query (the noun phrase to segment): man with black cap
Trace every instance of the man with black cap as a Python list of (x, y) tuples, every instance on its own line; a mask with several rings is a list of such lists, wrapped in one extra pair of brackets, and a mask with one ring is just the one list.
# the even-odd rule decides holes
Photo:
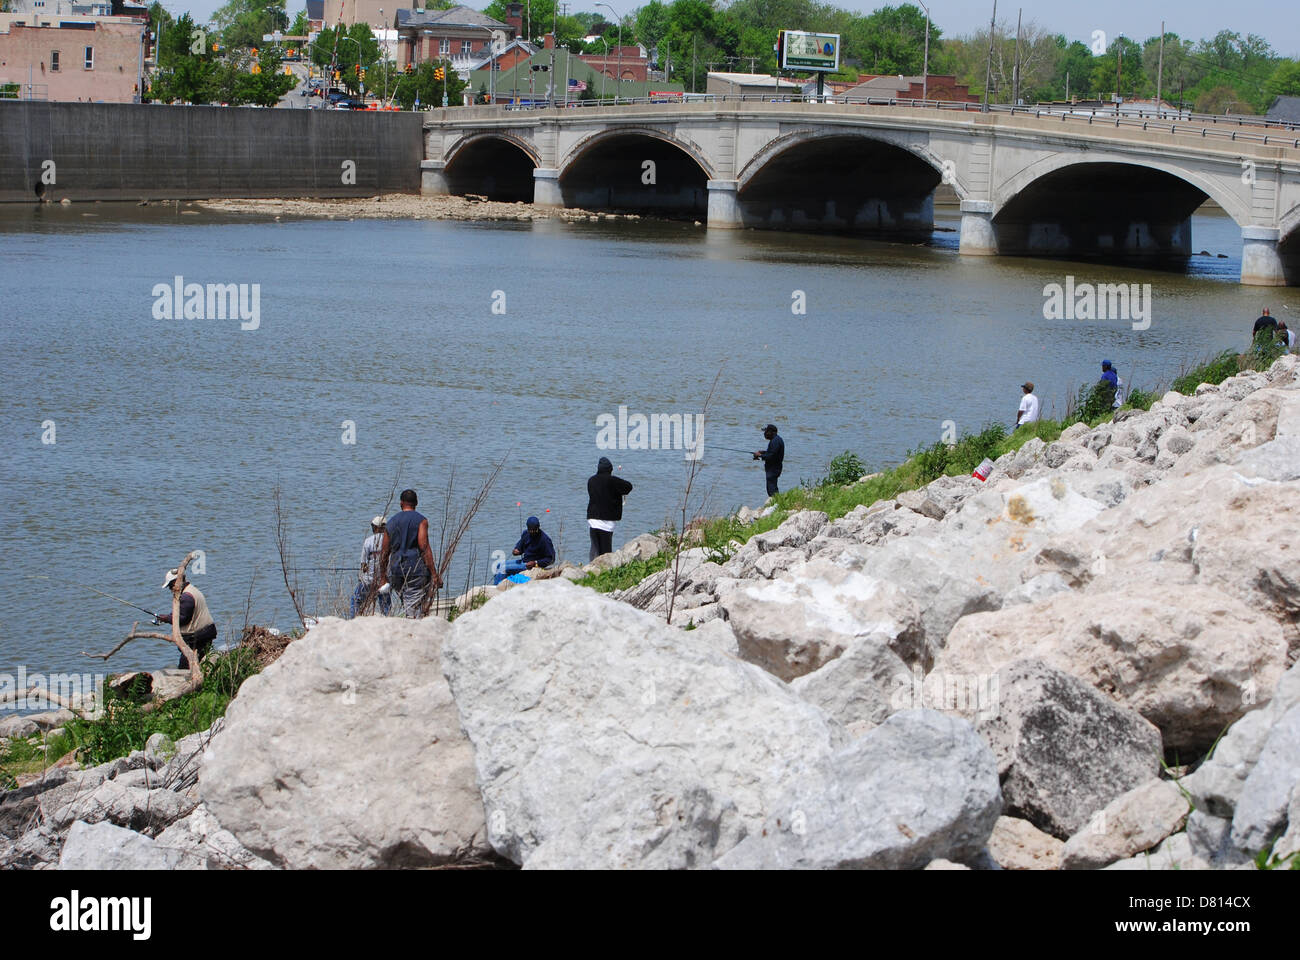
[(763, 460), (765, 469), (766, 490), (769, 497), (776, 495), (778, 491), (778, 480), (782, 471), (784, 455), (784, 440), (779, 436), (777, 427), (770, 423), (763, 430), (763, 437), (769, 441), (766, 451), (758, 451), (753, 453), (753, 460)]
[(1040, 401), (1034, 393), (1034, 383), (1027, 382), (1022, 385), (1023, 396), (1020, 402), (1017, 418), (1016, 426), (1037, 422), (1040, 417)]
[(539, 518), (531, 515), (526, 522), (526, 528), (512, 551), (512, 555), (518, 556), (520, 561), (506, 564), (505, 573), (509, 575), (535, 567), (546, 568), (555, 562), (555, 548), (549, 536), (541, 530)]
[(428, 590), (442, 587), (442, 582), (433, 559), (429, 543), (427, 519), (417, 511), (418, 497), (414, 489), (406, 489), (400, 495), (401, 510), (388, 520), (382, 535), (382, 554), (379, 571), (381, 594), (388, 593), (385, 587), (389, 585), (410, 618), (422, 618)]
[(603, 455), (598, 462), (597, 473), (589, 478), (587, 485), (589, 497), (587, 513), (591, 545), (588, 560), (595, 560), (597, 556), (612, 552), (612, 535), (616, 522), (622, 519), (623, 499), (633, 488), (632, 484), (624, 479), (613, 475), (613, 463)]
[(359, 579), (351, 601), (351, 617), (355, 617), (373, 591), (383, 616), (388, 615), (391, 603), (391, 594), (387, 592), (380, 594), (375, 583), (375, 574), (383, 550), (383, 541), (382, 532), (386, 525), (385, 517), (376, 515), (371, 522), (371, 534), (363, 541)]
[[(208, 653), (217, 635), (217, 629), (208, 609), (205, 599), (201, 591), (182, 576), (182, 590), (179, 600), (179, 625), (182, 640), (194, 651), (200, 660)], [(165, 576), (162, 587), (170, 590), (178, 574), (176, 569), (171, 569)], [(155, 624), (172, 624), (172, 615), (168, 613), (155, 618)], [(181, 652), (178, 663), (178, 669), (186, 669), (190, 666)]]

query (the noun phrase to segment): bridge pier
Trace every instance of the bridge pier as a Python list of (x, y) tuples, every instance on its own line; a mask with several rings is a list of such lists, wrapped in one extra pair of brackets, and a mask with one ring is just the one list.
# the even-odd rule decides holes
[(1245, 285), (1268, 286), (1283, 286), (1287, 284), (1285, 265), (1279, 249), (1281, 241), (1280, 229), (1258, 226), (1242, 227), (1243, 246), (1242, 251), (1241, 284)]
[(559, 181), (560, 173), (558, 169), (540, 167), (533, 170), (534, 184), (534, 204), (538, 206), (553, 207), (563, 207), (564, 203)]
[(740, 229), (743, 225), (743, 219), (738, 196), (738, 180), (708, 180), (706, 184), (708, 195), (707, 217), (706, 224), (709, 229)]
[(965, 200), (960, 203), (961, 218), (959, 248), (959, 254), (973, 256), (991, 256), (999, 254), (996, 232), (993, 222), (993, 202)]
[(445, 172), (446, 162), (437, 160), (422, 160), (420, 164), (421, 176), (421, 195), (425, 196), (446, 195), (450, 193), (449, 182)]

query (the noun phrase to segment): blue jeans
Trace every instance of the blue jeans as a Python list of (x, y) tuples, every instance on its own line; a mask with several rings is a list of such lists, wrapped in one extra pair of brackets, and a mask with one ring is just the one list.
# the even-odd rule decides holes
[(522, 562), (518, 561), (511, 561), (505, 563), (501, 570), (493, 574), (493, 581), (494, 585), (498, 584), (503, 580), (512, 575), (523, 572), (527, 569), (526, 565)]
[[(373, 585), (369, 585), (359, 581), (351, 599), (351, 608), (350, 617), (355, 618), (361, 605), (367, 596)], [(391, 596), (387, 594), (377, 594), (376, 599), (381, 612), (385, 617), (389, 614), (391, 603)]]

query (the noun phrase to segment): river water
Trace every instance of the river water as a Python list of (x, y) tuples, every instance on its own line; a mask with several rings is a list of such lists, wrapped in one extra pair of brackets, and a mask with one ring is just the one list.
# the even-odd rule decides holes
[[(1265, 305), (1282, 317), (1300, 310), (1300, 291), (1241, 288), (1239, 230), (1223, 216), (1197, 215), (1192, 245), (1227, 258), (1197, 257), (1185, 274), (1019, 259), (959, 258), (955, 214), (942, 212), (928, 247), (756, 231), (712, 232), (680, 222), (488, 223), (243, 218), (175, 206), (95, 205), (0, 210), (0, 409), (6, 454), (0, 466), (0, 672), (95, 669), (79, 653), (108, 649), (129, 630), (134, 612), (72, 584), (86, 584), (155, 609), (167, 607), (161, 575), (193, 547), (204, 550), (203, 588), (227, 641), (246, 620), (290, 628), (293, 618), (276, 559), (272, 490), (281, 485), (291, 545), (299, 566), (354, 566), (371, 516), (382, 508), (393, 484), (416, 487), (433, 519), (453, 468), (460, 496), (468, 495), (495, 459), (507, 461), (450, 578), (456, 591), (483, 579), (491, 550), (513, 546), (521, 516), (537, 513), (567, 559), (586, 561), (585, 481), (604, 452), (635, 486), (614, 543), (662, 525), (680, 495), (686, 465), (681, 451), (598, 448), (598, 417), (697, 413), (720, 370), (706, 428), (701, 480), (711, 514), (764, 501), (762, 468), (741, 452), (762, 445), (758, 427), (773, 420), (788, 443), (783, 488), (823, 475), (828, 458), (848, 448), (876, 468), (939, 439), (945, 420), (972, 432), (989, 420), (1014, 421), (1022, 380), (1034, 380), (1046, 416), (1063, 413), (1068, 396), (1111, 358), (1125, 379), (1150, 389), (1191, 361), (1247, 341), (1251, 322)], [(1152, 284), (1151, 326), (1138, 332), (1128, 320), (1045, 320), (1044, 288), (1069, 276), (1083, 282)], [(259, 326), (245, 331), (238, 319), (156, 319), (154, 286), (187, 282), (259, 284)], [(112, 660), (112, 669), (170, 665), (176, 656), (162, 645), (139, 640)], [(329, 575), (303, 571), (309, 611)]]

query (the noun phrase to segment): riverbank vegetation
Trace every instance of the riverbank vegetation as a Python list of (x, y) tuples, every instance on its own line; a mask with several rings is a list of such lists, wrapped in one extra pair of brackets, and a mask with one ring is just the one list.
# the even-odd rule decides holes
[[(823, 477), (803, 480), (798, 487), (779, 493), (771, 500), (772, 512), (745, 524), (734, 514), (712, 518), (698, 525), (699, 533), (693, 533), (690, 545), (705, 547), (710, 561), (722, 563), (753, 536), (775, 529), (791, 515), (802, 510), (822, 511), (833, 521), (860, 507), (897, 497), (900, 493), (921, 488), (942, 476), (968, 476), (986, 459), (995, 460), (1018, 449), (1034, 438), (1050, 444), (1076, 422), (1093, 427), (1110, 420), (1117, 414), (1106, 391), (1097, 384), (1081, 386), (1063, 420), (1042, 420), (1010, 431), (998, 423), (986, 424), (978, 433), (963, 435), (951, 443), (939, 442), (912, 450), (902, 463), (868, 474), (860, 457), (847, 450), (831, 460)], [(1239, 355), (1229, 350), (1182, 370), (1169, 385), (1148, 390), (1132, 389), (1120, 409), (1148, 409), (1167, 389), (1190, 395), (1202, 383), (1216, 385), (1244, 370), (1265, 370), (1282, 352), (1278, 346)], [(673, 531), (660, 531), (670, 546), (660, 554), (586, 576), (576, 582), (602, 593), (626, 589), (666, 567), (672, 553)]]

